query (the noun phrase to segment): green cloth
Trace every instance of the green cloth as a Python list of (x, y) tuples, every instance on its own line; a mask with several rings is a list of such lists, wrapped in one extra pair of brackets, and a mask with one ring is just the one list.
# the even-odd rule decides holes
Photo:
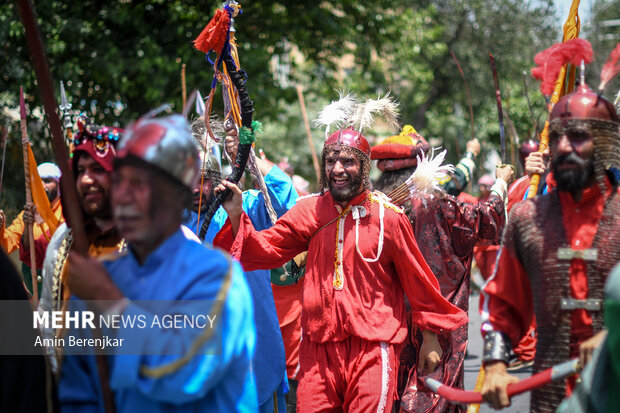
[(608, 381), (608, 389), (615, 389), (609, 392), (609, 397), (607, 411), (612, 412), (620, 412), (620, 302), (607, 299), (604, 306), (604, 315), (605, 325), (608, 326), (608, 335), (605, 343), (609, 354), (609, 362), (610, 366), (605, 377)]
[[(22, 278), (30, 296), (34, 295), (32, 291), (32, 286), (31, 267), (22, 262)], [(38, 290), (38, 295), (37, 300), (39, 299), (41, 294), (42, 284), (41, 270), (39, 269), (37, 270)]]

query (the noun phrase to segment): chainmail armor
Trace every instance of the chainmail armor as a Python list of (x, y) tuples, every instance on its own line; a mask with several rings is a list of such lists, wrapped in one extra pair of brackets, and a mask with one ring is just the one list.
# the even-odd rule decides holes
[[(514, 251), (515, 256), (521, 261), (530, 280), (538, 328), (538, 338), (534, 368), (534, 374), (568, 359), (571, 345), (571, 311), (562, 310), (560, 304), (561, 298), (570, 297), (570, 260), (558, 260), (558, 249), (562, 247), (570, 247), (565, 232), (558, 193), (555, 191), (547, 195), (538, 197), (515, 205), (504, 239), (505, 249)], [(598, 257), (596, 262), (586, 261), (588, 282), (589, 299), (602, 299), (605, 279), (614, 265), (620, 261), (620, 198), (614, 185), (612, 194), (606, 201), (603, 213), (591, 248), (598, 249)], [(531, 412), (554, 412), (565, 396), (565, 381), (557, 383), (553, 383), (531, 393)], [(603, 328), (602, 311), (590, 312), (593, 320), (593, 329), (595, 333)]]

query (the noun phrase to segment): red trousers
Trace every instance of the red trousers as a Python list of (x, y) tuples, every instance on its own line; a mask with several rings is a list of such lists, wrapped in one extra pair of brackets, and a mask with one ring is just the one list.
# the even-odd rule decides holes
[(396, 396), (397, 364), (398, 356), (395, 352), (395, 345), (383, 342), (370, 342), (357, 337), (351, 337), (341, 342), (313, 343), (305, 336), (301, 343), (299, 357), (300, 363), (299, 384), (297, 392), (297, 412), (390, 412)]

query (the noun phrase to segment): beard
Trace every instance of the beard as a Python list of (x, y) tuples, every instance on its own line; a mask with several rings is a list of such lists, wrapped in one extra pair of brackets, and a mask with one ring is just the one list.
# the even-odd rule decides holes
[(344, 173), (343, 176), (349, 179), (348, 185), (344, 186), (346, 187), (338, 188), (334, 187), (333, 182), (333, 174), (328, 175), (328, 187), (331, 195), (333, 199), (337, 202), (342, 203), (350, 201), (354, 197), (359, 194), (359, 190), (362, 185), (362, 178), (361, 174), (351, 175), (347, 173)]
[(50, 190), (49, 193), (47, 190), (46, 193), (47, 197), (50, 203), (52, 203), (58, 196), (58, 187), (54, 187), (56, 188)]
[[(574, 153), (569, 154), (556, 157), (552, 159), (552, 172), (557, 185), (558, 190), (563, 191), (576, 191), (584, 189), (589, 186), (591, 180), (594, 175), (594, 164), (591, 160), (585, 161)], [(578, 168), (560, 169), (559, 166), (567, 163), (572, 163), (578, 165)]]
[[(202, 196), (202, 200), (200, 200), (200, 196), (200, 192), (196, 192), (193, 196), (192, 203), (192, 210), (197, 213), (201, 214), (205, 212), (215, 197), (215, 194), (213, 188), (207, 193), (203, 192)], [(200, 210), (198, 207), (200, 201)]]
[(86, 215), (96, 218), (104, 219), (108, 219), (112, 218), (112, 210), (110, 205), (110, 201), (109, 197), (104, 195), (103, 199), (99, 201), (83, 201), (82, 206), (84, 211)]

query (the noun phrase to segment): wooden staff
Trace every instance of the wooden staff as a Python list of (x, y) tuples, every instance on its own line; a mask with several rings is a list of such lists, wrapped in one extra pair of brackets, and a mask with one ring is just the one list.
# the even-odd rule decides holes
[(312, 156), (317, 182), (320, 182), (320, 168), (317, 153), (312, 139), (309, 121), (308, 117), (302, 88), (300, 85), (296, 85), (296, 88), (300, 104), (308, 141)]
[(3, 130), (2, 143), (3, 150), (2, 148), (2, 160), (0, 172), (0, 200), (1, 198), (2, 190), (3, 178), (5, 161), (6, 149), (8, 134), (9, 123), (7, 120), (7, 124)]
[(186, 106), (187, 98), (186, 90), (187, 92), (186, 85), (186, 78), (185, 74), (186, 70), (186, 64), (182, 63), (181, 77), (182, 85), (182, 98), (183, 108), (187, 107)]
[[(56, 111), (57, 104), (52, 86), (52, 81), (45, 52), (32, 6), (29, 0), (17, 0), (18, 9), (25, 31), (26, 38), (38, 83), (38, 87), (42, 97), (47, 119), (52, 136), (52, 142), (57, 162), (62, 174), (60, 182), (63, 204), (63, 215), (68, 226), (72, 231), (74, 240), (71, 247), (85, 257), (88, 253), (88, 243), (82, 220), (82, 213), (76, 188), (73, 171), (69, 167), (69, 158), (63, 135), (59, 117)], [(114, 399), (109, 384), (109, 372), (106, 360), (103, 355), (95, 355), (105, 413), (115, 413)]]
[[(474, 390), (476, 392), (481, 392), (486, 376), (486, 374), (483, 366), (481, 366), (479, 372), (476, 382)], [(468, 406), (466, 413), (478, 413), (480, 409), (480, 403), (473, 403)]]
[[(32, 204), (32, 196), (30, 184), (30, 174), (28, 152), (28, 148), (29, 142), (27, 133), (26, 114), (23, 91), (23, 87), (20, 85), (20, 103), (21, 129), (23, 152), (25, 178), (26, 200), (26, 204)], [(38, 307), (38, 285), (36, 263), (36, 258), (33, 229), (33, 223), (26, 223), (26, 232), (28, 237), (28, 241), (30, 258), (30, 264), (32, 284), (32, 299), (34, 307)]]

